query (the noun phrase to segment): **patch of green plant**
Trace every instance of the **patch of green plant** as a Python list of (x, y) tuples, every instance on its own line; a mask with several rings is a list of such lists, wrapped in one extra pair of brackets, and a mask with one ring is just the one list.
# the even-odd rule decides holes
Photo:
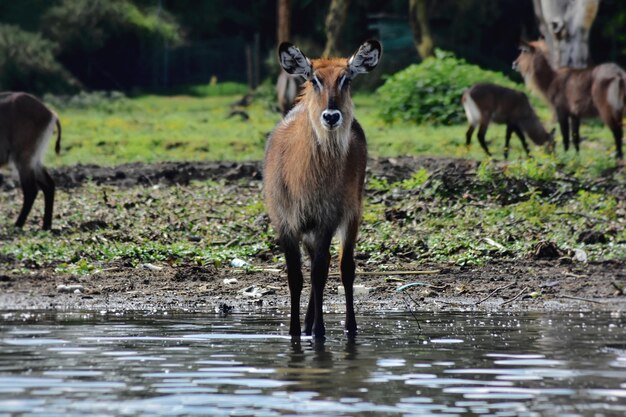
[(406, 190), (411, 190), (416, 189), (422, 186), (429, 179), (430, 175), (428, 171), (424, 168), (422, 168), (413, 173), (411, 177), (407, 179), (400, 182), (399, 187)]
[(35, 94), (40, 94), (47, 91), (62, 93), (75, 92), (79, 87), (77, 80), (58, 62), (55, 56), (59, 45), (43, 37), (39, 34), (25, 31), (14, 25), (0, 24), (0, 90), (5, 91), (9, 87), (14, 91), (28, 91)]
[(518, 160), (511, 163), (505, 169), (504, 174), (511, 177), (519, 179), (526, 179), (543, 182), (553, 181), (555, 179), (557, 171), (557, 161), (553, 158), (548, 157), (546, 158), (531, 158), (522, 160)]
[(222, 82), (218, 83), (212, 83), (197, 85), (193, 85), (183, 89), (184, 91), (189, 94), (196, 97), (207, 97), (226, 96), (241, 95), (245, 94), (249, 91), (249, 87), (246, 84), (234, 82)]
[(449, 125), (464, 122), (465, 118), (461, 104), (461, 97), (465, 89), (478, 82), (491, 82), (512, 88), (521, 89), (521, 86), (513, 82), (502, 74), (482, 69), (478, 66), (469, 64), (465, 60), (455, 57), (452, 53), (436, 49), (434, 57), (428, 58), (418, 64), (414, 64), (388, 78), (385, 83), (377, 91), (380, 102), (379, 113), (383, 121), (390, 123), (397, 121), (409, 121), (419, 124), (438, 124)]

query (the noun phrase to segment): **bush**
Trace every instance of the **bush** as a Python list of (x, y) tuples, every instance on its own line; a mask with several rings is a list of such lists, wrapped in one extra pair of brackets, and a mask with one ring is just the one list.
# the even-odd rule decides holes
[(16, 26), (8, 25), (0, 25), (0, 90), (16, 90), (39, 94), (45, 92), (66, 93), (78, 90), (78, 85), (76, 81), (55, 58), (56, 44), (43, 38), (38, 34), (24, 31)]
[(435, 50), (435, 57), (428, 58), (419, 64), (412, 65), (388, 78), (383, 86), (378, 89), (380, 104), (380, 117), (387, 123), (392, 123), (396, 121), (412, 121), (418, 124), (424, 123), (449, 125), (464, 122), (465, 118), (461, 104), (461, 97), (465, 89), (478, 82), (491, 82), (508, 87), (522, 90), (521, 86), (506, 78), (503, 74), (483, 69), (456, 57), (451, 53), (440, 50)]
[(128, 0), (62, 0), (47, 10), (42, 17), (41, 29), (45, 36), (56, 42), (60, 49), (59, 59), (87, 88), (108, 90), (113, 89), (129, 90), (138, 85), (160, 86), (159, 81), (162, 77), (164, 61), (162, 55), (164, 48), (178, 45), (182, 40), (181, 29), (173, 17), (162, 10), (152, 9), (141, 9)]

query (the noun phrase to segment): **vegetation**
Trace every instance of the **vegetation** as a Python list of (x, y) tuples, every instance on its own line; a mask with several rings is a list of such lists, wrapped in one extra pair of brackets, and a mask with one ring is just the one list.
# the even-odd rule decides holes
[[(390, 127), (378, 118), (377, 95), (356, 95), (356, 111), (368, 137), (372, 157), (408, 155), (454, 156), (482, 160), (476, 169), (459, 170), (443, 159), (432, 168), (418, 168), (402, 177), (379, 171), (368, 177), (364, 222), (358, 246), (362, 267), (378, 268), (434, 262), (481, 264), (494, 259), (516, 259), (531, 256), (538, 242), (553, 241), (563, 252), (582, 247), (591, 259), (626, 259), (624, 220), (626, 212), (619, 185), (625, 182), (624, 173), (614, 173), (610, 133), (600, 125), (583, 125), (582, 155), (563, 154), (559, 145), (555, 158), (534, 147), (534, 159), (525, 159), (520, 145), (514, 139), (511, 163), (487, 160), (478, 145), (468, 151), (464, 145), (464, 125), (434, 127), (399, 121)], [(53, 232), (39, 232), (43, 201), (38, 199), (26, 229), (18, 233), (11, 227), (21, 204), (19, 189), (1, 193), (0, 260), (14, 268), (53, 268), (61, 272), (86, 273), (120, 263), (131, 266), (152, 263), (219, 265), (239, 256), (255, 265), (282, 264), (264, 212), (259, 181), (232, 182), (216, 179), (171, 187), (158, 185), (125, 188), (93, 184), (74, 189), (59, 188)], [(167, 160), (258, 160), (262, 158), (266, 135), (280, 118), (261, 100), (244, 109), (250, 118), (229, 117), (231, 106), (240, 96), (213, 96), (216, 85), (194, 89), (210, 96), (144, 96), (130, 99), (121, 94), (85, 94), (69, 99), (50, 100), (61, 115), (64, 131), (61, 157), (48, 152), (48, 164), (55, 167), (80, 163), (110, 165), (133, 161), (152, 162)], [(487, 139), (503, 145), (504, 127), (494, 125)], [(599, 242), (584, 243), (583, 232), (597, 233)], [(223, 87), (236, 92), (238, 86)]]
[(385, 122), (390, 123), (400, 120), (405, 121), (412, 121), (418, 124), (437, 124), (450, 125), (465, 122), (465, 117), (460, 108), (460, 100), (463, 93), (468, 87), (478, 82), (491, 82), (504, 86), (521, 90), (522, 86), (511, 81), (502, 74), (486, 70), (455, 57), (452, 53), (436, 49), (434, 57), (427, 58), (419, 64), (414, 64), (388, 78), (383, 86), (378, 89), (380, 100), (380, 115)]
[(0, 90), (26, 90), (36, 93), (77, 91), (79, 86), (75, 79), (71, 76), (57, 60), (55, 55), (57, 44), (43, 38), (39, 34), (25, 31), (16, 26), (0, 24)]
[[(70, 97), (46, 96), (45, 100), (60, 114), (63, 130), (62, 151), (60, 156), (48, 151), (46, 163), (50, 166), (85, 164), (113, 165), (128, 162), (153, 162), (167, 160), (259, 160), (263, 157), (265, 138), (281, 117), (269, 104), (274, 102), (274, 96), (268, 93), (263, 100), (256, 100), (244, 110), (250, 120), (243, 120), (241, 115), (231, 115), (232, 107), (241, 97), (240, 92), (245, 91), (245, 85), (219, 84), (190, 87), (184, 90), (192, 95), (179, 95), (167, 97), (150, 95), (129, 98), (119, 93), (84, 93)], [(425, 155), (484, 159), (484, 153), (477, 143), (469, 149), (464, 147), (466, 124), (447, 126), (417, 125), (412, 121), (399, 121), (390, 126), (379, 118), (380, 98), (379, 94), (356, 94), (354, 98), (357, 116), (366, 131), (370, 155), (374, 156)], [(564, 155), (559, 145), (555, 163), (571, 165), (574, 171), (586, 172), (590, 169), (597, 173), (614, 164), (611, 154), (613, 147), (610, 133), (599, 123), (584, 123), (581, 133), (583, 138), (581, 158), (575, 158), (572, 153)], [(504, 147), (505, 126), (492, 124), (487, 137), (496, 155), (501, 155)], [(522, 158), (525, 154), (515, 136), (511, 142), (511, 158)], [(547, 127), (551, 123), (549, 110), (543, 106), (537, 109)], [(536, 155), (543, 155), (542, 148), (534, 147), (530, 150)], [(457, 104), (451, 110), (463, 115), (462, 107)], [(215, 95), (227, 92), (233, 95)]]

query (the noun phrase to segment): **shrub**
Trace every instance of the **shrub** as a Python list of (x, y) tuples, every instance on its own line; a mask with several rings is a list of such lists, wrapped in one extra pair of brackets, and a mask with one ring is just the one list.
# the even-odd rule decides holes
[(380, 104), (380, 117), (387, 123), (392, 123), (396, 121), (412, 121), (418, 124), (424, 123), (449, 125), (464, 122), (465, 118), (460, 100), (465, 89), (477, 82), (491, 82), (511, 88), (521, 89), (521, 86), (506, 78), (503, 74), (483, 69), (456, 57), (452, 53), (439, 50), (435, 50), (435, 57), (428, 58), (419, 64), (414, 64), (398, 72), (387, 79), (384, 85), (378, 89)]
[(40, 94), (46, 92), (65, 93), (77, 90), (78, 86), (76, 81), (55, 58), (56, 44), (43, 38), (38, 34), (25, 31), (13, 25), (0, 25), (0, 90), (17, 90)]

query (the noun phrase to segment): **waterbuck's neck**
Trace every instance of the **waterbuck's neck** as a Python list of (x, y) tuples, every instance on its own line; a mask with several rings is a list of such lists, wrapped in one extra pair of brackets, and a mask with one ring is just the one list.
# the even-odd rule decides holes
[(531, 113), (526, 116), (519, 121), (520, 128), (525, 132), (536, 145), (544, 145), (548, 140), (550, 135), (546, 130), (535, 113), (531, 109)]
[[(530, 87), (536, 89), (542, 95), (547, 98), (549, 88), (556, 76), (556, 71), (551, 66), (545, 54), (537, 52), (533, 58), (532, 72), (524, 77)], [(530, 79), (526, 78), (530, 75)]]

